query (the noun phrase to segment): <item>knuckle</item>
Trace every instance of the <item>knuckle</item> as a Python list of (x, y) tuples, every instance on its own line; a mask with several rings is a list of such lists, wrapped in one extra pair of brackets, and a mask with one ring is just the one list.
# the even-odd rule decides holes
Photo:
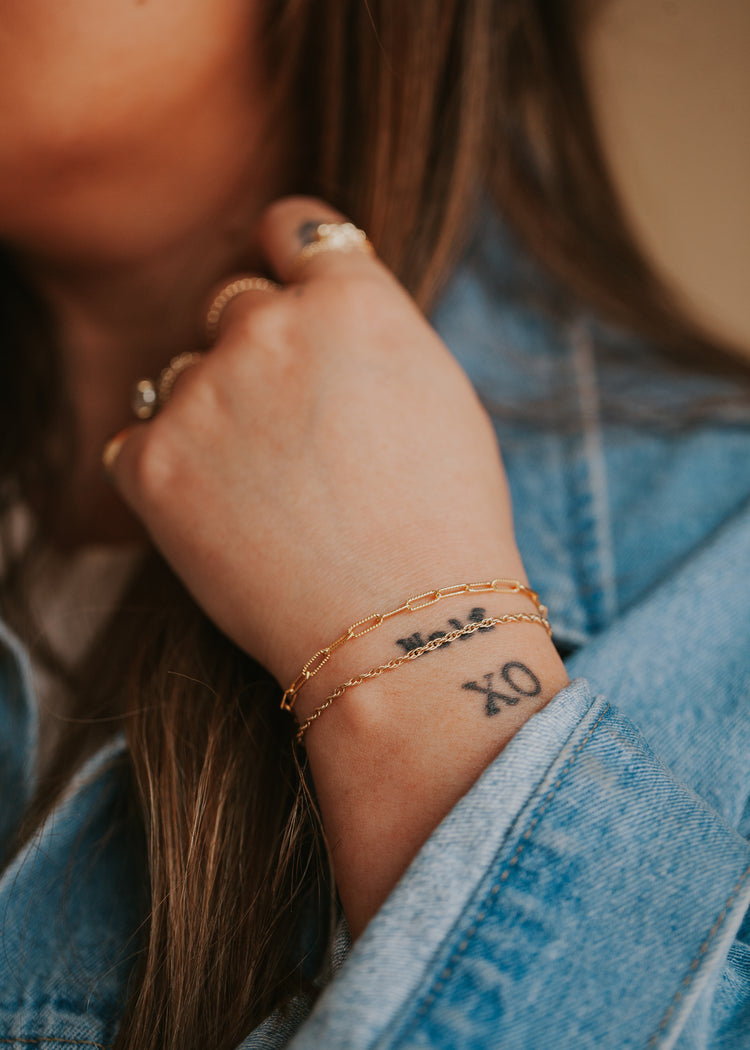
[(183, 401), (187, 397), (191, 396), (193, 391), (201, 386), (204, 381), (204, 368), (203, 361), (191, 367), (178, 375), (172, 386), (170, 394), (170, 402), (177, 400)]
[(244, 308), (238, 316), (234, 331), (238, 341), (247, 344), (273, 345), (283, 337), (288, 325), (285, 308), (276, 296), (269, 295), (245, 304)]
[(132, 482), (143, 501), (150, 505), (157, 505), (178, 483), (179, 459), (174, 453), (174, 446), (156, 420), (148, 429), (131, 459), (130, 470)]
[(383, 311), (388, 307), (387, 291), (379, 274), (368, 267), (362, 267), (347, 275), (337, 277), (335, 283), (336, 315), (347, 324), (371, 323), (382, 315)]

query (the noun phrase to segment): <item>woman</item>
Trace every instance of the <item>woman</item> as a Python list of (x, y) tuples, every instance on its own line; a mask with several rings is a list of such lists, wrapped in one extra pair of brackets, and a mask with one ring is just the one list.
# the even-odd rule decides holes
[[(748, 619), (732, 580), (747, 573), (747, 430), (710, 419), (706, 401), (742, 406), (742, 367), (725, 355), (725, 376), (662, 368), (663, 398), (701, 422), (683, 433), (598, 428), (592, 346), (609, 347), (604, 379), (633, 383), (647, 420), (642, 378), (659, 361), (642, 345), (605, 331), (536, 275), (494, 217), (492, 195), (551, 267), (618, 320), (634, 319), (684, 362), (709, 350), (672, 312), (625, 235), (596, 151), (573, 58), (572, 29), (544, 5), (483, 3), (183, 3), (101, 6), (85, 0), (46, 6), (12, 7), (2, 68), (16, 104), (4, 119), (0, 209), (6, 253), (5, 459), (9, 503), (30, 513), (33, 531), (7, 536), (5, 601), (28, 645), (37, 637), (26, 613), (45, 548), (72, 553), (91, 542), (159, 550), (140, 554), (124, 597), (78, 663), (37, 644), (35, 657), (55, 672), (34, 784), (27, 656), (8, 633), (4, 669), (4, 942), (0, 1040), (11, 1045), (158, 1047), (314, 1046), (615, 1046), (740, 1044), (747, 1031), (746, 842), (740, 833), (748, 786), (741, 776)], [(495, 432), (464, 373), (391, 272), (426, 306), (467, 244), (469, 253), (435, 320), (492, 402), (514, 497), (513, 517)], [(631, 535), (633, 487), (656, 503), (658, 523)], [(344, 918), (327, 949), (338, 912), (313, 816), (318, 806)], [(162, 391), (155, 418), (133, 424), (129, 391), (147, 376), (137, 408)], [(618, 526), (606, 535), (600, 471), (609, 468)], [(313, 1002), (347, 947), (347, 925), (358, 944), (308, 1019)], [(581, 673), (636, 716), (646, 736), (591, 691)], [(701, 484), (696, 515), (683, 523), (684, 494)], [(552, 608), (554, 644), (528, 578)], [(54, 581), (42, 575), (43, 605), (54, 598)], [(367, 230), (377, 258), (345, 218)], [(666, 463), (673, 487), (654, 484)]]

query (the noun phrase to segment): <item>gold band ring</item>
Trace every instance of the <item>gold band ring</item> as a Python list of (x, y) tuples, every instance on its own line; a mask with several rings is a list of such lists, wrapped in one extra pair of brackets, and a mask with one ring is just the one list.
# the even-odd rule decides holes
[(174, 357), (162, 371), (156, 381), (147, 378), (139, 380), (134, 387), (131, 400), (131, 407), (137, 418), (144, 421), (151, 419), (159, 409), (169, 401), (177, 378), (186, 370), (199, 362), (205, 355), (199, 352), (185, 352)]
[(295, 261), (294, 268), (298, 268), (313, 256), (326, 252), (341, 252), (346, 253), (357, 252), (373, 255), (374, 249), (365, 232), (350, 222), (342, 223), (322, 223), (317, 225), (312, 232), (312, 237), (304, 246), (299, 253)]
[(199, 352), (185, 352), (174, 357), (160, 374), (156, 387), (157, 396), (159, 405), (162, 406), (168, 402), (172, 394), (174, 385), (178, 377), (186, 370), (199, 362), (205, 355)]
[(247, 277), (234, 280), (221, 289), (212, 302), (206, 317), (206, 334), (209, 344), (213, 343), (218, 336), (222, 314), (227, 306), (234, 298), (243, 293), (256, 290), (261, 291), (279, 290), (280, 286), (267, 278), (259, 277)]
[(101, 460), (106, 474), (111, 478), (113, 473), (114, 467), (121, 450), (130, 433), (130, 427), (121, 430), (107, 441), (102, 451)]

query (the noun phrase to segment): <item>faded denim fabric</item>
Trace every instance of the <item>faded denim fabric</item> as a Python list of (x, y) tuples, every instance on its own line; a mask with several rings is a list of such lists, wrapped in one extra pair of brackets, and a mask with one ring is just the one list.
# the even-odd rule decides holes
[[(728, 406), (697, 425), (669, 425), (670, 417), (684, 420), (696, 399), (726, 392), (727, 383), (680, 375), (642, 344), (573, 309), (544, 309), (554, 295), (505, 232), (490, 223), (473, 244), (434, 317), (438, 329), (471, 377), (495, 422), (512, 491), (518, 541), (530, 579), (549, 606), (556, 639), (574, 681), (520, 731), (433, 834), (352, 950), (342, 927), (327, 986), (314, 1006), (301, 1000), (248, 1035), (242, 1050), (405, 1048), (536, 1050), (747, 1050), (750, 1039), (750, 607), (750, 419)], [(117, 1029), (144, 890), (133, 855), (119, 740), (82, 770), (37, 843), (16, 857), (0, 883), (0, 1045), (55, 1050), (111, 1044)], [(35, 726), (27, 663), (21, 647), (4, 631), (0, 636), (0, 836), (7, 838), (31, 786)]]

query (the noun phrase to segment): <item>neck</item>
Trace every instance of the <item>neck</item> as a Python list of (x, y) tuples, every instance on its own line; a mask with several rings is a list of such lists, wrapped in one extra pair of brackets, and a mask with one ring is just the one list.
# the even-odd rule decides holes
[(257, 270), (262, 266), (252, 245), (258, 208), (251, 208), (227, 221), (218, 220), (204, 227), (190, 230), (185, 236), (132, 259), (103, 256), (63, 267), (56, 261), (24, 257), (25, 268), (52, 311), (71, 395), (77, 415), (87, 417), (94, 403), (101, 409), (105, 406), (108, 430), (129, 422), (129, 391), (135, 379), (158, 372), (174, 354), (201, 346), (204, 339), (202, 329), (207, 293), (216, 283), (238, 271)]
[(102, 475), (99, 456), (105, 441), (115, 432), (134, 421), (130, 406), (132, 387), (139, 378), (156, 376), (175, 354), (203, 345), (203, 323), (210, 289), (238, 272), (262, 270), (255, 243), (255, 231), (261, 208), (275, 195), (260, 182), (256, 171), (253, 195), (244, 192), (181, 231), (149, 229), (149, 243), (123, 246), (116, 238), (104, 246), (98, 230), (95, 250), (86, 252), (77, 244), (75, 258), (19, 251), (20, 263), (47, 302), (56, 324), (70, 401), (76, 423), (76, 462), (70, 483), (69, 511), (56, 522), (57, 539), (65, 547), (91, 541), (130, 540), (140, 532)]

